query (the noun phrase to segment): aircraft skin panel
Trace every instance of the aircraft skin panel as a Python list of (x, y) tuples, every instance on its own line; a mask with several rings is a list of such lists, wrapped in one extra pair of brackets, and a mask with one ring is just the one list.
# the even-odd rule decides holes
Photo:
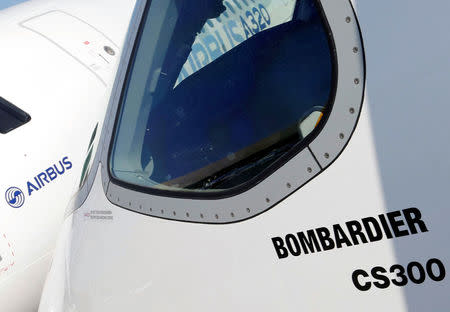
[(5, 278), (3, 276), (0, 286), (2, 292), (2, 296), (0, 296), (0, 303), (4, 311), (12, 312), (35, 311), (37, 310), (41, 295), (43, 286), (52, 261), (52, 253), (48, 251), (48, 253), (28, 264), (26, 268), (18, 272), (14, 269), (16, 272)]
[[(322, 174), (274, 208), (256, 218), (240, 223), (222, 226), (181, 223), (146, 217), (121, 209), (105, 200), (101, 193), (101, 184), (99, 174), (87, 202), (65, 224), (73, 224), (72, 232), (66, 243), (72, 252), (76, 250), (78, 256), (70, 261), (70, 282), (71, 296), (65, 304), (75, 303), (80, 311), (104, 308), (114, 312), (127, 307), (137, 311), (162, 307), (176, 310), (179, 304), (195, 309), (207, 307), (220, 311), (249, 309), (297, 311), (299, 306), (307, 310), (323, 310), (332, 307), (336, 310), (370, 310), (367, 297), (377, 303), (386, 295), (380, 291), (360, 297), (350, 281), (344, 286), (342, 280), (350, 280), (351, 271), (362, 263), (372, 263), (376, 253), (379, 264), (395, 263), (392, 243), (388, 240), (367, 245), (339, 249), (280, 260), (274, 251), (270, 238), (292, 232), (340, 223), (369, 216), (363, 211), (371, 211), (373, 215), (384, 213), (380, 180), (375, 166), (376, 160), (367, 112), (363, 111), (358, 129), (351, 141), (348, 154)], [(389, 300), (372, 309), (382, 309), (405, 310), (401, 289), (394, 289), (389, 295)], [(349, 201), (346, 192), (362, 182), (366, 187)], [(108, 298), (106, 306), (101, 298), (94, 300), (87, 294), (104, 288), (104, 296)], [(342, 184), (334, 186), (328, 175), (348, 176)], [(330, 196), (318, 196), (318, 189), (330, 189)], [(363, 159), (349, 175), (348, 166), (355, 165), (355, 158)], [(118, 245), (122, 254), (139, 256), (134, 258), (113, 256), (118, 252)], [(100, 207), (109, 213), (92, 213), (92, 207)], [(93, 215), (114, 217), (112, 219), (93, 219)], [(346, 201), (345, 207), (337, 209), (336, 202)], [(102, 255), (97, 260), (91, 256), (93, 250)], [(326, 294), (327, 300), (321, 300), (313, 294)], [(256, 285), (264, 285), (257, 293), (253, 291)], [(83, 278), (89, 278), (93, 282), (86, 285)], [(167, 276), (175, 278), (176, 282), (169, 282)], [(343, 299), (345, 291), (353, 295)], [(146, 268), (144, 273), (143, 269), (133, 271), (134, 267)], [(96, 240), (104, 242), (102, 246), (97, 245)], [(352, 308), (348, 308), (348, 301), (352, 301)], [(79, 292), (73, 289), (79, 284)], [(313, 207), (303, 203), (314, 203)], [(92, 236), (97, 240), (85, 239)], [(200, 243), (201, 249), (194, 247)], [(113, 289), (108, 285), (117, 285)]]
[[(46, 274), (50, 267), (52, 254), (67, 205), (79, 188), (81, 170), (87, 158), (89, 141), (96, 125), (101, 127), (120, 56), (121, 50), (133, 4), (128, 1), (118, 2), (116, 8), (103, 9), (105, 16), (92, 21), (92, 10), (99, 9), (94, 2), (83, 6), (81, 2), (75, 4), (70, 1), (28, 1), (0, 11), (0, 38), (3, 43), (0, 53), (0, 65), (2, 72), (0, 79), (0, 96), (32, 116), (31, 121), (5, 134), (0, 134), (2, 144), (0, 194), (0, 310), (11, 312), (35, 311), (38, 307), (40, 297)], [(90, 21), (99, 28), (110, 34), (120, 47), (114, 47), (116, 54), (110, 61), (110, 72), (104, 75), (104, 84), (59, 48), (37, 34), (21, 26), (22, 22), (54, 10), (61, 10)], [(92, 39), (92, 29), (80, 29), (79, 24), (65, 27), (64, 32), (71, 31)], [(41, 26), (50, 22), (50, 29), (56, 29), (52, 21), (41, 21)], [(61, 46), (68, 46), (74, 41), (72, 36), (72, 42), (62, 42)], [(91, 145), (98, 145), (98, 133)], [(117, 16), (116, 25), (110, 21), (112, 16)], [(62, 39), (70, 38), (61, 33)]]
[[(48, 44), (25, 30), (16, 26), (17, 31), (7, 31), (2, 39), (16, 47), (12, 49), (5, 48), (0, 51), (4, 76), (0, 77), (0, 91), (1, 95), (31, 115), (32, 121), (2, 136), (2, 144), (5, 148), (2, 155), (1, 204), (2, 209), (0, 223), (3, 232), (11, 241), (15, 255), (13, 268), (3, 273), (0, 279), (13, 278), (28, 279), (20, 274), (29, 264), (52, 250), (64, 213), (59, 198), (66, 198), (66, 204), (75, 191), (75, 184), (78, 179), (89, 137), (97, 120), (94, 119), (88, 127), (77, 123), (70, 129), (65, 126), (72, 121), (73, 116), (79, 116), (84, 114), (78, 101), (86, 103), (93, 100), (100, 103), (106, 100), (97, 90), (99, 86), (95, 78), (86, 77), (85, 81), (86, 85), (78, 85), (72, 82), (70, 76), (61, 79), (61, 66), (65, 67), (67, 75), (86, 76), (84, 69), (75, 63), (71, 64), (61, 52), (48, 49)], [(10, 187), (18, 187), (25, 195), (25, 203), (19, 208), (10, 207), (3, 196)], [(17, 301), (13, 298), (22, 298), (23, 294), (19, 297), (6, 295), (12, 288), (2, 283), (1, 292), (9, 302), (8, 306), (12, 307), (14, 301), (18, 306), (17, 311), (23, 311), (25, 303), (37, 306), (38, 300)], [(45, 276), (39, 279), (33, 278), (32, 283), (40, 292)], [(88, 112), (92, 117), (102, 112), (93, 106)], [(42, 63), (30, 57), (28, 46), (32, 46), (33, 56), (41, 59)], [(45, 178), (48, 182), (39, 183), (34, 178), (43, 173), (41, 179)], [(62, 144), (55, 138), (55, 134), (61, 135)], [(61, 173), (55, 178), (55, 165)], [(10, 62), (18, 57), (22, 58), (22, 62)], [(42, 73), (48, 74), (50, 79), (42, 79)], [(45, 173), (50, 168), (52, 180)], [(49, 261), (43, 271), (48, 271)]]
[[(421, 235), (407, 236), (394, 242), (394, 253), (397, 262), (406, 265), (414, 260), (425, 264), (431, 257), (441, 260), (447, 272), (450, 264), (450, 254), (445, 246), (450, 233), (446, 220), (448, 219), (448, 192), (450, 165), (448, 161), (450, 154), (448, 141), (450, 133), (447, 120), (449, 91), (446, 85), (448, 80), (449, 64), (445, 60), (450, 50), (450, 43), (445, 38), (448, 21), (443, 17), (450, 7), (447, 1), (435, 1), (431, 7), (416, 1), (408, 2), (408, 6), (398, 3), (386, 10), (387, 1), (382, 1), (377, 4), (357, 0), (356, 7), (364, 37), (368, 75), (367, 85), (371, 122), (385, 207), (388, 212), (409, 206), (420, 209), (429, 231)], [(411, 282), (403, 288), (405, 301), (409, 311), (447, 310), (450, 305), (448, 276), (442, 282), (434, 282), (427, 278), (423, 284), (417, 285)], [(419, 26), (416, 21), (421, 16), (434, 16), (426, 26)], [(432, 117), (429, 113), (431, 106), (439, 114)], [(382, 24), (374, 16), (378, 14), (382, 14)], [(431, 45), (435, 47), (431, 50), (427, 49)]]
[[(351, 282), (351, 273), (363, 263), (373, 263), (386, 266), (395, 262), (392, 239), (359, 246), (346, 247), (283, 259), (278, 259), (271, 241), (273, 237), (348, 221), (384, 213), (380, 180), (374, 165), (376, 161), (367, 114), (363, 111), (359, 127), (350, 144), (355, 145), (341, 160), (274, 208), (259, 216), (243, 222), (225, 225), (210, 225), (176, 222), (144, 216), (119, 208), (106, 200), (102, 194), (101, 179), (98, 175), (87, 201), (66, 223), (72, 224), (72, 231), (65, 244), (70, 247), (69, 252), (78, 256), (70, 258), (67, 283), (71, 293), (66, 293), (66, 307), (74, 303), (79, 311), (94, 311), (100, 309), (119, 311), (126, 307), (135, 311), (164, 308), (175, 311), (181, 305), (193, 310), (213, 308), (218, 311), (241, 310), (245, 309), (297, 311), (300, 306), (306, 310), (343, 309), (354, 311), (383, 309), (404, 310), (404, 304), (401, 288), (390, 289), (389, 300), (383, 300), (385, 294), (381, 291), (363, 294), (356, 290)], [(362, 183), (366, 186), (350, 201), (346, 195), (347, 191)], [(334, 175), (346, 176), (345, 183), (337, 185), (329, 177)], [(348, 173), (348, 166), (355, 162), (355, 158), (363, 159), (352, 172)], [(330, 189), (329, 196), (320, 196), (320, 189)], [(379, 303), (371, 309), (368, 303), (369, 299)], [(315, 294), (324, 294), (328, 300), (322, 300)], [(97, 219), (95, 217), (112, 217), (112, 219)], [(337, 204), (343, 201), (347, 204), (341, 206)], [(347, 307), (350, 300), (353, 307)], [(367, 168), (374, 168), (368, 173)]]
[[(117, 45), (91, 25), (73, 16), (62, 11), (50, 11), (22, 22), (21, 26), (34, 32), (40, 35), (54, 44), (71, 56), (99, 79), (102, 83), (106, 85), (106, 79), (112, 76), (111, 71), (115, 69), (114, 66), (116, 60), (115, 56)], [(57, 30), (51, 25), (60, 25)]]
[[(66, 220), (53, 267), (50, 272), (39, 311), (160, 311), (385, 311), (446, 311), (450, 305), (448, 273), (450, 255), (446, 243), (450, 234), (447, 192), (450, 184), (449, 108), (448, 103), (449, 93), (448, 82), (450, 43), (446, 40), (450, 22), (446, 17), (450, 4), (443, 0), (429, 6), (418, 0), (396, 2), (380, 1), (375, 2), (352, 0), (364, 43), (366, 78), (355, 85), (356, 76), (350, 80), (354, 87), (366, 87), (358, 122), (348, 143), (334, 162), (318, 158), (327, 151), (313, 147), (316, 141), (310, 144), (312, 152), (325, 170), (291, 194), (275, 204), (268, 204), (262, 196), (250, 200), (255, 204), (271, 208), (250, 218), (224, 224), (174, 221), (173, 211), (193, 211), (201, 199), (163, 198), (134, 190), (127, 199), (110, 180), (108, 169), (108, 148), (115, 114), (120, 94), (113, 95), (108, 124), (102, 134), (103, 144), (89, 177), (92, 186), (72, 208)], [(146, 203), (141, 214), (130, 207), (136, 203)], [(282, 192), (287, 185), (282, 182), (274, 192)], [(287, 163), (272, 175), (292, 167)], [(336, 123), (348, 126), (343, 118), (337, 118)], [(216, 204), (212, 199), (203, 199), (204, 203)], [(321, 1), (325, 5), (333, 6), (332, 1)], [(340, 29), (331, 27), (336, 37)], [(345, 88), (340, 96), (351, 93)], [(425, 16), (433, 17), (420, 24)], [(273, 175), (262, 182), (272, 181)], [(344, 16), (342, 27), (348, 22)], [(124, 73), (117, 81), (123, 82)]]

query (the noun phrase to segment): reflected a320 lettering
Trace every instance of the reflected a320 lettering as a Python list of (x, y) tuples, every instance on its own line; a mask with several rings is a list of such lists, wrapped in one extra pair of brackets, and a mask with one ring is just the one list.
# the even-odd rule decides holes
[(238, 19), (234, 16), (237, 12), (229, 7), (220, 19), (213, 22), (209, 21), (198, 36), (198, 40), (192, 45), (192, 51), (186, 63), (182, 68), (179, 76), (177, 80), (177, 84), (187, 77), (208, 64), (245, 40), (254, 35), (271, 26), (272, 21), (268, 11), (262, 4), (252, 7), (248, 7), (248, 10), (241, 12)]

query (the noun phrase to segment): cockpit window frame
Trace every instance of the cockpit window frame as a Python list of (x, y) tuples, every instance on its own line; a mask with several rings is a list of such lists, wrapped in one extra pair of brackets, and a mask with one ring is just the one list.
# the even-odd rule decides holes
[[(179, 190), (150, 188), (143, 186), (132, 184), (116, 178), (112, 172), (111, 161), (108, 162), (108, 170), (112, 181), (116, 184), (131, 189), (150, 194), (167, 197), (191, 199), (220, 199), (234, 196), (250, 189), (268, 177), (310, 144), (320, 132), (327, 120), (333, 105), (337, 87), (337, 57), (330, 27), (324, 15), (319, 1), (315, 1), (321, 14), (322, 20), (327, 36), (330, 52), (332, 69), (331, 72), (332, 79), (330, 92), (327, 103), (324, 106), (323, 117), (319, 124), (308, 136), (297, 143), (279, 158), (258, 174), (240, 185), (227, 189), (201, 191), (193, 190)], [(131, 60), (128, 66), (125, 81), (129, 81), (136, 59), (137, 50), (143, 33), (144, 24), (140, 26), (138, 36), (134, 45)], [(126, 88), (125, 84), (119, 102), (120, 104), (117, 111), (112, 140), (117, 135), (118, 125), (120, 122), (120, 107), (124, 104), (126, 93)], [(149, 1), (146, 6), (143, 16), (142, 21), (147, 19), (151, 1)], [(108, 154), (108, 159), (111, 159), (114, 143), (111, 141)]]
[[(365, 77), (364, 49), (359, 27), (354, 10), (349, 0), (314, 0), (321, 12), (324, 24), (327, 29), (333, 64), (333, 86), (327, 107), (329, 111), (315, 130), (307, 137), (254, 178), (236, 187), (226, 190), (199, 192), (152, 189), (129, 184), (115, 178), (111, 173), (110, 158), (124, 92), (124, 82), (128, 79), (144, 24), (146, 13), (152, 1), (141, 3), (134, 15), (141, 21), (130, 30), (129, 40), (133, 48), (123, 55), (110, 104), (110, 112), (105, 123), (102, 154), (100, 158), (104, 190), (108, 200), (114, 204), (139, 213), (156, 217), (181, 221), (205, 223), (231, 223), (246, 220), (266, 211), (307, 183), (334, 162), (343, 151), (355, 129), (360, 113), (364, 96)], [(343, 114), (347, 114), (343, 120), (344, 125), (336, 118)], [(350, 93), (353, 101), (345, 100)], [(344, 67), (337, 67), (342, 63), (351, 65)]]

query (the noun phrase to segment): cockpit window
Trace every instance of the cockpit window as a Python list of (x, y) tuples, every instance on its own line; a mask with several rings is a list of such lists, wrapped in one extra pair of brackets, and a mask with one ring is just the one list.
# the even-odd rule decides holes
[(334, 82), (333, 63), (327, 30), (315, 0), (200, 0), (196, 1), (174, 0), (153, 0), (147, 11), (143, 27), (125, 86), (110, 159), (110, 171), (115, 179), (128, 183), (155, 189), (204, 192), (230, 189), (240, 185), (259, 175), (288, 151), (299, 146), (313, 131), (327, 113)]

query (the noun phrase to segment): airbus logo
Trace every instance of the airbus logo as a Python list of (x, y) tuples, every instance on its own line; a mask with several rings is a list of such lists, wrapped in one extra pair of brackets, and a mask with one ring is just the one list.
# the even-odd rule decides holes
[(8, 204), (9, 205), (14, 208), (19, 208), (24, 204), (25, 200), (25, 196), (24, 194), (19, 188), (15, 187), (9, 187), (5, 193), (5, 198)]

